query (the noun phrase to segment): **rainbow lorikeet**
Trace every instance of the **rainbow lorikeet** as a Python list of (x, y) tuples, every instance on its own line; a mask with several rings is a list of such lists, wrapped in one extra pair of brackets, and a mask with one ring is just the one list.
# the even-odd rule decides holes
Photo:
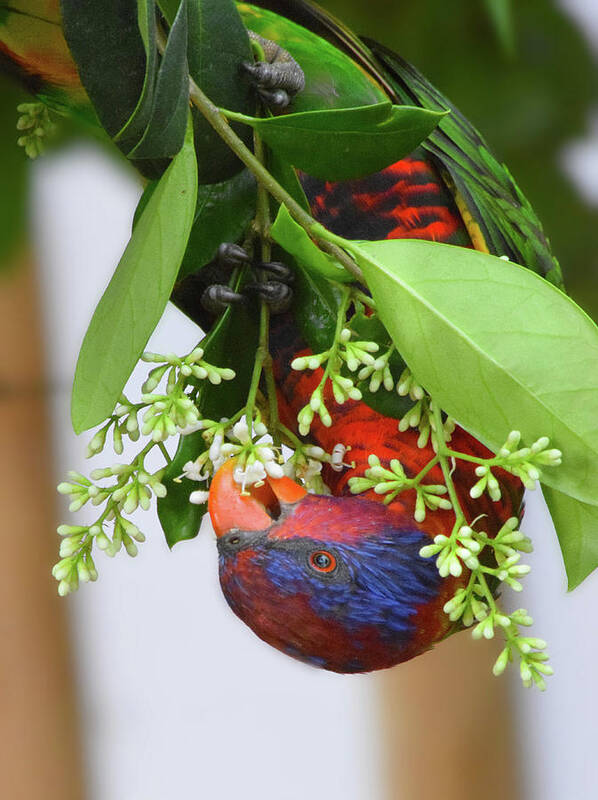
[[(388, 667), (419, 654), (453, 631), (443, 606), (468, 575), (441, 580), (432, 560), (419, 557), (420, 548), (438, 533), (450, 533), (454, 519), (453, 511), (437, 510), (418, 523), (414, 519), (414, 492), (405, 492), (387, 506), (374, 491), (354, 498), (347, 487), (350, 477), (363, 474), (369, 454), (375, 453), (384, 466), (397, 457), (410, 478), (418, 473), (433, 456), (431, 445), (417, 447), (417, 433), (397, 430), (397, 418), (353, 399), (339, 406), (329, 389), (324, 398), (335, 424), (329, 428), (314, 420), (309, 439), (330, 453), (338, 443), (350, 449), (351, 466), (338, 472), (326, 466), (323, 475), (333, 495), (311, 495), (290, 478), (273, 478), (241, 495), (231, 459), (216, 473), (210, 488), (209, 509), (218, 539), (221, 587), (232, 609), (264, 640), (293, 657), (336, 672), (361, 672)], [(314, 217), (337, 234), (353, 239), (417, 238), (474, 248), (520, 262), (560, 286), (560, 271), (533, 210), (507, 170), (494, 157), (479, 134), (451, 103), (400, 57), (374, 42), (359, 39), (318, 6), (303, 0), (262, 0), (237, 4), (245, 25), (254, 33), (284, 48), (304, 71), (305, 84), (289, 104), (288, 111), (368, 105), (390, 99), (394, 103), (449, 111), (426, 141), (412, 153), (378, 173), (352, 181), (330, 182), (300, 174), (301, 184)], [(310, 331), (299, 330), (295, 305), (272, 324), (271, 340), (281, 417), (289, 428), (296, 429), (296, 416), (321, 378), (321, 369), (306, 375), (289, 369), (292, 358), (309, 353)], [(31, 85), (55, 84), (68, 93), (78, 90), (59, 31), (58, 2), (47, 0), (44, 19), (54, 14), (52, 29), (62, 66), (58, 72), (49, 68), (43, 55), (30, 60), (20, 38), (9, 38), (21, 20), (8, 16), (4, 30), (0, 19), (0, 50), (26, 74)], [(520, 513), (523, 487), (516, 478), (500, 472), (502, 499), (498, 503), (482, 497), (473, 504), (468, 492), (475, 480), (472, 466), (460, 461), (453, 477), (462, 506), (473, 518), (483, 513), (488, 534), (496, 533), (505, 520)], [(209, 268), (185, 279), (175, 288), (174, 301), (205, 327), (206, 314), (199, 306), (198, 288), (207, 285)], [(457, 429), (452, 440), (456, 450), (484, 457), (489, 452), (467, 432)], [(442, 482), (438, 466), (428, 475), (431, 483)]]
[[(425, 651), (454, 630), (442, 607), (469, 575), (441, 580), (432, 560), (419, 557), (419, 549), (439, 533), (449, 534), (454, 520), (453, 512), (438, 510), (419, 524), (414, 521), (414, 492), (404, 493), (387, 506), (373, 490), (359, 497), (350, 496), (349, 477), (363, 474), (369, 454), (376, 453), (384, 467), (397, 457), (411, 478), (434, 456), (431, 445), (419, 449), (414, 431), (398, 432), (396, 420), (352, 399), (339, 406), (329, 387), (324, 399), (334, 421), (330, 429), (314, 419), (310, 439), (330, 453), (338, 442), (349, 448), (351, 465), (340, 473), (326, 466), (324, 476), (333, 496), (310, 495), (289, 479), (266, 479), (266, 486), (243, 498), (233, 477), (234, 463), (224, 464), (211, 485), (209, 507), (218, 540), (221, 587), (233, 611), (265, 641), (297, 659), (340, 673), (364, 672), (391, 666)], [(314, 216), (333, 232), (354, 239), (418, 238), (471, 247), (507, 257), (534, 269), (559, 285), (560, 271), (533, 211), (505, 167), (497, 162), (473, 126), (409, 64), (374, 42), (361, 42), (320, 8), (299, 0), (272, 2), (257, 4), (281, 12), (351, 55), (394, 101), (452, 110), (419, 149), (377, 174), (347, 182), (329, 182), (302, 175), (301, 182)], [(311, 353), (290, 320), (274, 322), (271, 339), (282, 419), (295, 429), (297, 414), (321, 379), (321, 369), (307, 375), (289, 368), (291, 358)], [(508, 518), (520, 514), (523, 488), (517, 478), (501, 473), (502, 501), (471, 500), (468, 491), (476, 480), (472, 466), (459, 462), (454, 478), (461, 504), (473, 517), (484, 513), (488, 533), (493, 536)], [(452, 439), (456, 450), (488, 458), (488, 450), (459, 428)], [(443, 480), (438, 466), (429, 474), (431, 484)]]

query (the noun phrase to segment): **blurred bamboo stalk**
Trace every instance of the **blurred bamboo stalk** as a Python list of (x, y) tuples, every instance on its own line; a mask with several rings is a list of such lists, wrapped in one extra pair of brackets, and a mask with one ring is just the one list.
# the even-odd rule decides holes
[(493, 677), (491, 667), (499, 651), (495, 642), (473, 641), (468, 633), (461, 633), (440, 644), (432, 651), (381, 675), (382, 734), (386, 749), (388, 800), (476, 800), (521, 800), (522, 796), (513, 727), (515, 721), (511, 713), (507, 679)]
[(0, 463), (0, 494), (3, 517), (0, 540), (4, 566), (0, 583), (0, 797), (18, 800), (81, 800), (84, 796), (77, 714), (69, 645), (65, 603), (57, 597), (55, 582), (49, 572), (56, 558), (55, 509), (51, 487), (53, 475), (44, 385), (45, 375), (35, 272), (29, 258), (23, 257), (15, 270), (0, 278), (0, 407), (2, 411), (2, 459)]

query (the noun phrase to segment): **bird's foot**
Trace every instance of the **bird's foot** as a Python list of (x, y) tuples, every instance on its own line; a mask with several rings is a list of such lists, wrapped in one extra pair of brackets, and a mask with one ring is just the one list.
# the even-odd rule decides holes
[(262, 102), (270, 109), (274, 111), (281, 111), (288, 107), (293, 97), (305, 88), (305, 76), (300, 66), (290, 54), (276, 43), (266, 39), (250, 31), (250, 38), (260, 46), (264, 54), (265, 60), (253, 63), (245, 62), (242, 66), (248, 74)]
[[(281, 262), (254, 262), (244, 249), (237, 244), (225, 243), (219, 247), (217, 258), (219, 265), (225, 269), (231, 270), (240, 266), (250, 265), (255, 280), (244, 285), (240, 292), (236, 292), (225, 284), (212, 284), (205, 289), (201, 299), (202, 305), (210, 312), (219, 313), (229, 306), (245, 304), (257, 296), (269, 306), (272, 313), (282, 313), (290, 307), (293, 295), (291, 285), (294, 279), (292, 270)], [(264, 278), (264, 272), (273, 276)]]

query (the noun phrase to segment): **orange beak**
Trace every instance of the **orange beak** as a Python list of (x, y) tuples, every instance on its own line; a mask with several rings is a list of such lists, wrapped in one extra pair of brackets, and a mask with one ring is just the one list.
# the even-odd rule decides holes
[(307, 493), (305, 489), (288, 477), (276, 478), (267, 477), (261, 486), (251, 485), (245, 491), (250, 493), (241, 495), (241, 485), (234, 480), (233, 473), (236, 466), (236, 459), (230, 459), (218, 470), (213, 479), (209, 490), (208, 509), (215, 532), (218, 538), (233, 529), (248, 531), (258, 531), (268, 529), (279, 515), (281, 505), (295, 503), (302, 499)]

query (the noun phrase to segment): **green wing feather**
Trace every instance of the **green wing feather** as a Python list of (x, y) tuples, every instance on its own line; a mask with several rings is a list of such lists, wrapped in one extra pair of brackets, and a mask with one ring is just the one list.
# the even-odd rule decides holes
[(477, 130), (458, 110), (413, 67), (393, 52), (371, 40), (358, 38), (340, 22), (322, 8), (305, 0), (259, 0), (256, 4), (282, 14), (325, 38), (347, 53), (374, 77), (394, 102), (422, 106), (430, 109), (451, 111), (422, 145), (431, 156), (465, 216), (468, 212), (479, 230), (489, 252), (502, 255), (539, 273), (561, 288), (562, 276), (558, 262), (552, 254), (541, 224), (530, 204), (517, 185), (506, 166), (498, 162)]
[(462, 200), (481, 230), (489, 251), (498, 255), (506, 255), (512, 260), (537, 272), (559, 287), (563, 285), (559, 263), (552, 254), (541, 224), (527, 199), (520, 190), (506, 166), (498, 162), (477, 130), (461, 113), (412, 66), (398, 56), (377, 43), (366, 41), (372, 52), (392, 77), (396, 94), (400, 102), (421, 105), (427, 108), (451, 111), (422, 145), (436, 160), (447, 183), (458, 198)]

